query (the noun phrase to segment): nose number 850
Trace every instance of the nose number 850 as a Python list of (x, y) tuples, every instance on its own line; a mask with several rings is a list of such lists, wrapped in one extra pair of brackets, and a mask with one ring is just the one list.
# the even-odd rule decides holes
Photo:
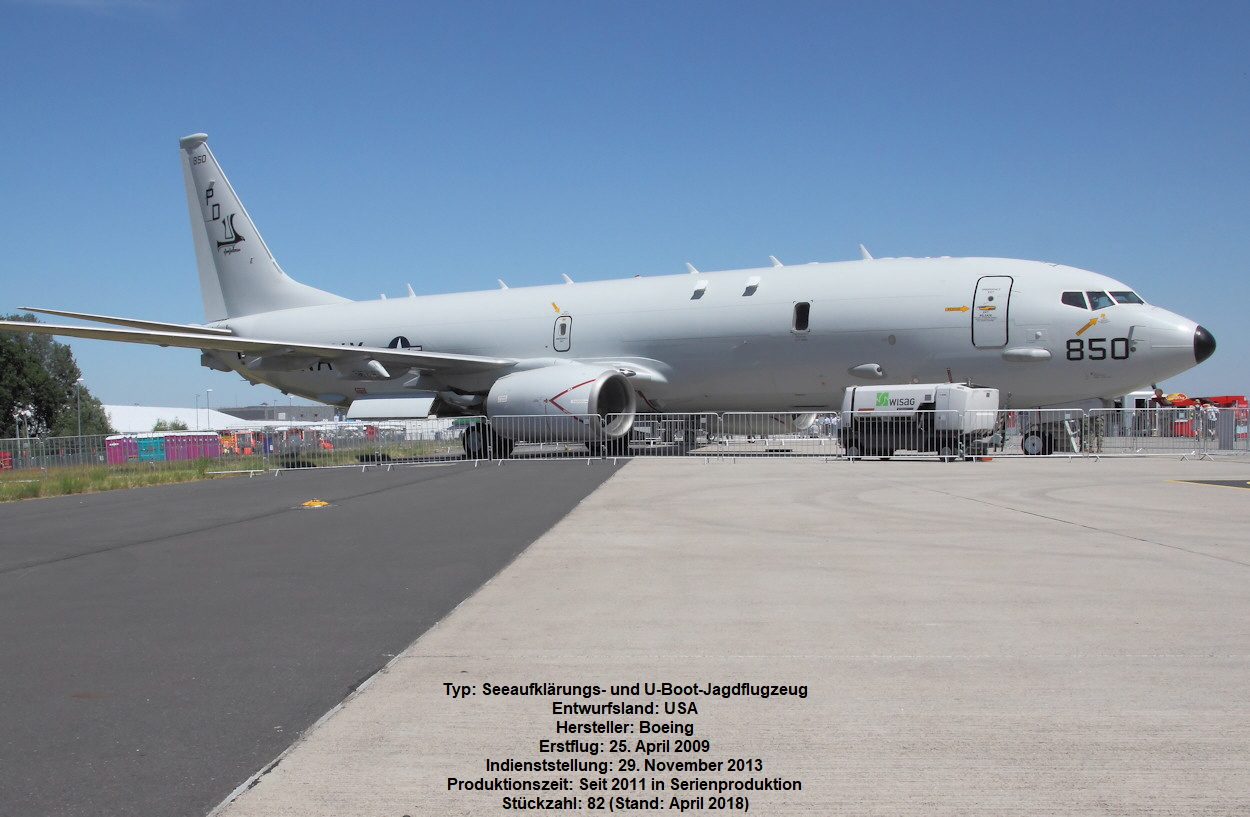
[(1098, 361), (1105, 360), (1109, 357), (1113, 360), (1127, 360), (1133, 350), (1131, 339), (1124, 337), (1116, 338), (1091, 338), (1087, 340), (1080, 338), (1072, 338), (1067, 340), (1067, 360), (1072, 361), (1081, 361), (1085, 360)]

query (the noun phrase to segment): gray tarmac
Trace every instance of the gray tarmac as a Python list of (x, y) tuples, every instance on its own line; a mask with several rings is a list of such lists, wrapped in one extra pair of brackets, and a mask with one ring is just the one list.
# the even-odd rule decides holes
[[(317, 470), (2, 504), (0, 508), (0, 815), (7, 817), (204, 815), (460, 602), (516, 557), (617, 469), (608, 463), (551, 462), (515, 468), (465, 464), (422, 468)], [(315, 510), (302, 505), (313, 498), (330, 503)]]
[[(306, 733), (284, 755), (256, 764), (253, 783), (214, 811), (223, 817), (490, 814), (519, 807), (573, 806), (575, 811), (749, 811), (764, 814), (1176, 814), (1250, 814), (1250, 461), (1008, 459), (974, 462), (632, 461)], [(503, 468), (540, 476), (550, 464), (510, 463)]]

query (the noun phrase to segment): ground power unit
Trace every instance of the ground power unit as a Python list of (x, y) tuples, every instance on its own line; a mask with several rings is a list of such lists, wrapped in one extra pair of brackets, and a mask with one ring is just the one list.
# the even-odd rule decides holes
[(865, 386), (846, 388), (842, 407), (840, 438), (849, 458), (868, 457), (889, 458), (899, 451), (936, 454), (944, 459), (963, 458), (981, 453), (1002, 438), (997, 429), (999, 401), (999, 390), (954, 383)]

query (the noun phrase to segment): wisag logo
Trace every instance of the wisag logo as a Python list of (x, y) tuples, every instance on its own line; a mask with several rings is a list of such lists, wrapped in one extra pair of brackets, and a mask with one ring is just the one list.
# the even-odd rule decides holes
[(903, 397), (891, 398), (889, 392), (881, 392), (876, 395), (876, 408), (913, 408), (917, 405), (917, 401), (915, 397)]

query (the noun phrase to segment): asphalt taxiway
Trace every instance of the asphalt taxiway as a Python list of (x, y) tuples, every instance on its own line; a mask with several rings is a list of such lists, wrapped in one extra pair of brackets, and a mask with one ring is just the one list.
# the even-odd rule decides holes
[[(221, 816), (482, 814), (564, 804), (579, 812), (657, 808), (703, 814), (718, 805), (770, 814), (1243, 814), (1250, 811), (1250, 593), (1250, 492), (1180, 480), (1246, 480), (1250, 467), (1244, 460), (998, 460), (986, 463), (757, 461), (636, 461), (629, 464), (335, 711), (216, 812)], [(626, 708), (651, 703), (661, 707), (641, 716)], [(526, 790), (545, 781), (555, 792)]]
[[(442, 467), (305, 471), (0, 504), (0, 816), (9, 817), (92, 815), (203, 815), (341, 700), (522, 551), (616, 469), (603, 461), (594, 466), (533, 462), (524, 469), (461, 464)], [(329, 504), (305, 507), (314, 498)]]

